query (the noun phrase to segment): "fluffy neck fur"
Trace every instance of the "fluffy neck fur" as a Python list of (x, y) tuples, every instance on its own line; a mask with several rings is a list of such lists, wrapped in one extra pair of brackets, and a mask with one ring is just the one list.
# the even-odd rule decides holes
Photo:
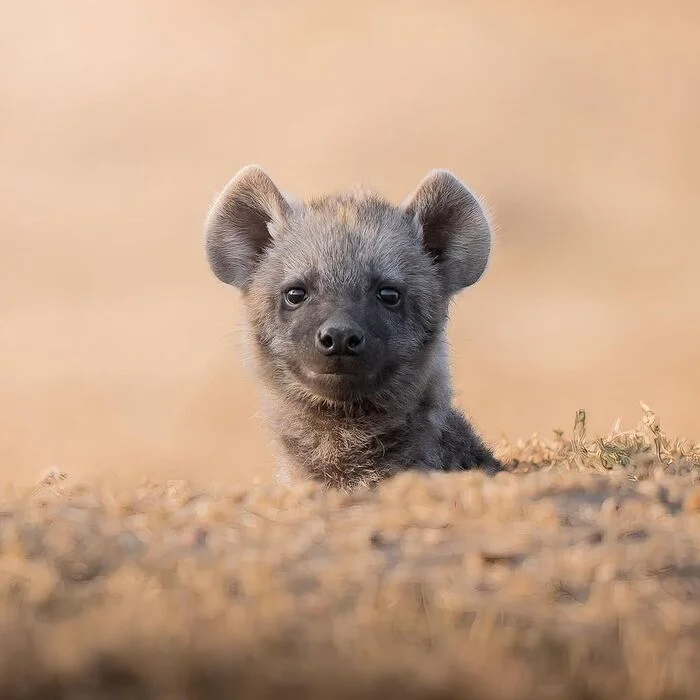
[(442, 333), (435, 341), (431, 352), (426, 352), (423, 366), (411, 382), (406, 382), (392, 392), (391, 399), (352, 405), (309, 401), (280, 383), (269, 371), (263, 358), (258, 356), (255, 366), (264, 388), (263, 411), (278, 452), (280, 464), (280, 480), (307, 478), (339, 489), (349, 489), (359, 485), (372, 485), (387, 476), (408, 468), (439, 468), (441, 436), (450, 410), (451, 390), (446, 339)]

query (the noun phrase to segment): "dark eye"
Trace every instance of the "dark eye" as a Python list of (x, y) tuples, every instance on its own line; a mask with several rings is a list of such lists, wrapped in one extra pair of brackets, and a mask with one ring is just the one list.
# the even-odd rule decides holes
[(377, 296), (382, 303), (389, 307), (394, 307), (398, 305), (400, 301), (401, 297), (400, 293), (396, 289), (389, 287), (383, 287), (377, 292)]
[(295, 287), (288, 290), (284, 293), (284, 299), (288, 307), (295, 308), (302, 304), (307, 297), (306, 290), (300, 287)]

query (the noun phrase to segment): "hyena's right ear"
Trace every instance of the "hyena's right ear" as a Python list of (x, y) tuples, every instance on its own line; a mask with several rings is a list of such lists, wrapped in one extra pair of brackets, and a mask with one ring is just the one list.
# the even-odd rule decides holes
[(205, 244), (208, 263), (217, 278), (226, 283), (242, 289), (247, 288), (260, 255), (273, 239), (269, 224), (280, 223), (290, 214), (290, 206), (268, 175), (258, 166), (251, 165), (243, 168), (233, 177), (211, 205), (205, 224)]

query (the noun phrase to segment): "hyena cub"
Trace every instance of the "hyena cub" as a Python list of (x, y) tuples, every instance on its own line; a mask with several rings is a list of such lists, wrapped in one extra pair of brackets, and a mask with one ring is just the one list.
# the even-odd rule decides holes
[(456, 470), (479, 468), (492, 473), (501, 470), (501, 466), (462, 414), (451, 406), (452, 394), (446, 333), (449, 302), (456, 293), (478, 281), (485, 270), (492, 246), (489, 222), (476, 197), (448, 171), (432, 171), (400, 206), (394, 206), (371, 192), (359, 190), (299, 202), (280, 192), (268, 175), (255, 165), (241, 169), (213, 202), (205, 226), (207, 260), (217, 278), (242, 290), (252, 357), (264, 388), (264, 409), (280, 457), (280, 479), (311, 478), (342, 489), (375, 482), (405, 469)]

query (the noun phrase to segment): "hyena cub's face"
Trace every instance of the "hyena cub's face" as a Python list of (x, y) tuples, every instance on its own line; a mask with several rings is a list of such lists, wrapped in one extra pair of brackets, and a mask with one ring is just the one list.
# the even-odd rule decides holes
[(209, 263), (219, 279), (242, 289), (258, 357), (280, 389), (311, 402), (348, 402), (388, 398), (396, 387), (416, 381), (439, 347), (450, 296), (481, 278), (489, 258), (491, 236), (488, 222), (477, 200), (454, 176), (441, 170), (431, 173), (401, 206), (396, 207), (366, 192), (352, 192), (300, 203), (284, 197), (263, 170), (251, 166), (240, 171), (217, 198), (206, 222), (206, 243)]

